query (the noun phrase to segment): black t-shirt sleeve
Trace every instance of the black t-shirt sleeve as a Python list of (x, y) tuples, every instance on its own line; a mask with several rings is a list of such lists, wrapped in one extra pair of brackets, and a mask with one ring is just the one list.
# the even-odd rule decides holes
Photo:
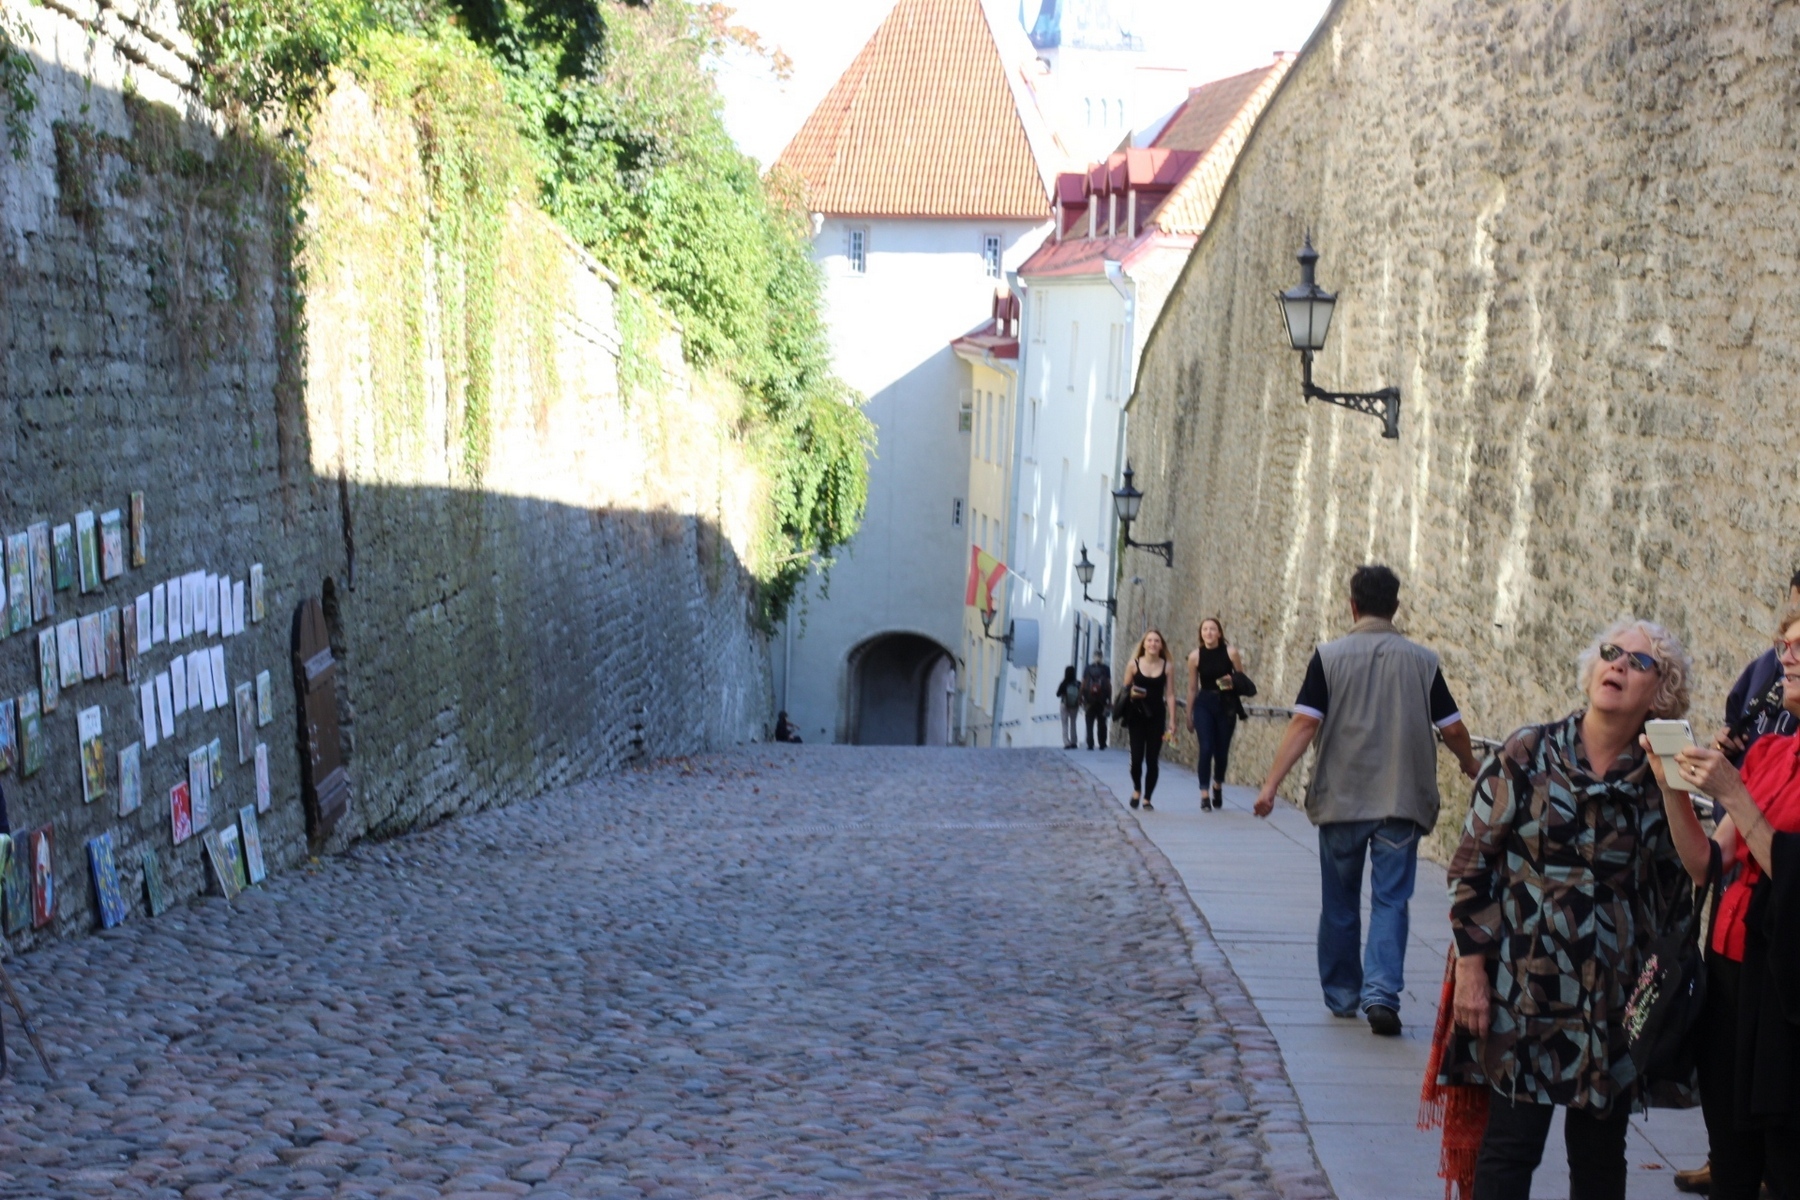
[(1460, 711), (1439, 669), (1434, 675), (1430, 690), (1429, 701), (1430, 717), (1434, 725), (1441, 727), (1460, 720)]
[(1323, 719), (1329, 707), (1329, 691), (1320, 654), (1316, 650), (1310, 661), (1299, 692), (1293, 707), (1300, 712), (1318, 719)]

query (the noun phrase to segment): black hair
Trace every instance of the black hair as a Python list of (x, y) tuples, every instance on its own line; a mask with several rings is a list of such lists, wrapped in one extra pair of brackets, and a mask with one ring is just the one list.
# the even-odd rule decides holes
[(1068, 665), (1065, 670), (1064, 683), (1075, 682), (1077, 678), (1077, 668), (1073, 665)]
[(1390, 620), (1397, 611), (1399, 600), (1400, 580), (1396, 573), (1385, 565), (1371, 564), (1358, 567), (1350, 579), (1350, 597), (1360, 615)]

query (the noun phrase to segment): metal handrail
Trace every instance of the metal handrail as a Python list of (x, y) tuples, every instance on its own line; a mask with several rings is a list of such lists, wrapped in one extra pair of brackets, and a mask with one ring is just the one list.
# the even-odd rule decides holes
[[(1264, 718), (1287, 719), (1296, 714), (1296, 710), (1289, 706), (1253, 705), (1245, 704), (1243, 708), (1247, 716)], [(1471, 741), (1473, 745), (1491, 753), (1500, 749), (1505, 742), (1470, 733)]]

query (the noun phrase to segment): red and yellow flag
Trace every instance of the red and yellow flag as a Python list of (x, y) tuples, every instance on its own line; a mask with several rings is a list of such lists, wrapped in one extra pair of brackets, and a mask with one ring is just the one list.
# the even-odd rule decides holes
[(965, 606), (976, 606), (991, 611), (995, 606), (993, 595), (994, 589), (1004, 576), (1007, 570), (1004, 564), (978, 546), (972, 546), (970, 567), (966, 590)]

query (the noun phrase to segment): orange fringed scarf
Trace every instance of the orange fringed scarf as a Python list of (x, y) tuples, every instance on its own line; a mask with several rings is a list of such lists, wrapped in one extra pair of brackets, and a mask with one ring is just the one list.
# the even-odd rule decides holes
[(1418, 1126), (1422, 1131), (1441, 1126), (1443, 1133), (1438, 1174), (1445, 1182), (1445, 1200), (1471, 1200), (1477, 1159), (1487, 1123), (1489, 1089), (1486, 1085), (1439, 1084), (1440, 1073), (1451, 1055), (1452, 1041), (1456, 1033), (1454, 1014), (1454, 977), (1457, 951), (1451, 946), (1422, 1091)]

